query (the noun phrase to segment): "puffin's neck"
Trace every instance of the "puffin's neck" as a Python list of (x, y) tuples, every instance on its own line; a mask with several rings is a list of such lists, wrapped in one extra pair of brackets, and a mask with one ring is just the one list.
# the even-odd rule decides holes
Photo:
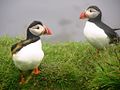
[(31, 44), (32, 43), (35, 42), (39, 40), (40, 40), (40, 36), (36, 36), (31, 33), (32, 32), (27, 31), (27, 35), (26, 40), (29, 40)]
[(34, 36), (28, 36), (27, 35), (26, 40), (36, 38), (36, 39), (40, 39), (40, 37)]
[(41, 39), (40, 38), (40, 36), (36, 36), (32, 34), (28, 29), (27, 31), (27, 35), (26, 40), (30, 39), (34, 39), (33, 38), (37, 40)]
[(94, 22), (101, 22), (101, 19), (102, 15), (101, 14), (95, 18), (89, 19), (88, 21), (96, 23)]
[(89, 19), (88, 21), (96, 23), (97, 22), (101, 22), (101, 19), (95, 18), (97, 19)]

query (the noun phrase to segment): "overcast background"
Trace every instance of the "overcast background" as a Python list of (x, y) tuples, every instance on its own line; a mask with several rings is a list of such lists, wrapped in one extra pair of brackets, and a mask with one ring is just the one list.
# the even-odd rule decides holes
[(52, 30), (53, 34), (52, 36), (42, 36), (42, 39), (44, 39), (44, 41), (56, 42), (67, 41), (78, 41), (85, 40), (83, 33), (83, 29), (84, 27), (85, 21), (79, 20), (80, 12), (81, 12), (89, 6), (91, 5), (95, 5), (99, 7), (102, 11), (103, 15), (102, 20), (108, 25), (113, 28), (117, 28), (120, 27), (120, 0), (0, 0), (0, 36), (8, 35), (13, 37), (17, 36), (21, 36), (25, 37), (27, 28), (30, 23), (35, 20), (41, 21), (46, 25)]

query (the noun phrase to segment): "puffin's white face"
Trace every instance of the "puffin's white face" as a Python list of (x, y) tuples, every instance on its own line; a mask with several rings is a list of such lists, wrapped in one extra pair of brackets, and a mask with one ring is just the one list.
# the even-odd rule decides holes
[(85, 13), (88, 17), (90, 19), (95, 18), (101, 13), (93, 8), (90, 8), (86, 10)]
[(38, 36), (39, 36), (44, 33), (45, 29), (45, 27), (39, 24), (38, 24), (30, 28), (29, 29), (29, 30), (33, 35)]

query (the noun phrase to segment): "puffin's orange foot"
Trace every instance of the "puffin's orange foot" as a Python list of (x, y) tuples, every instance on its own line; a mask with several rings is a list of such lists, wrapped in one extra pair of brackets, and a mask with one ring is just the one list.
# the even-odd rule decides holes
[(39, 67), (35, 68), (33, 71), (33, 74), (37, 75), (40, 74), (40, 70), (37, 68)]

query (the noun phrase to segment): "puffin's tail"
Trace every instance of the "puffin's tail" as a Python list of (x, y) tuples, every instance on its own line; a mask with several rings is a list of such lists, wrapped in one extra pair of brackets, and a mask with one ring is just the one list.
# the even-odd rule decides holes
[(112, 29), (115, 31), (120, 30), (120, 28), (114, 28), (116, 29)]

